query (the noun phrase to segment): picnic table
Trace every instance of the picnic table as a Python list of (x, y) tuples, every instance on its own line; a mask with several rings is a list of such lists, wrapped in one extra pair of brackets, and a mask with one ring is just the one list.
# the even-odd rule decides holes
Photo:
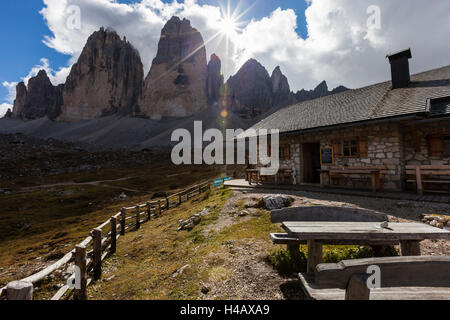
[(317, 265), (322, 262), (322, 246), (328, 242), (339, 240), (341, 244), (350, 245), (356, 245), (361, 242), (369, 240), (388, 241), (399, 241), (401, 248), (401, 252), (403, 256), (420, 256), (420, 242), (427, 239), (439, 240), (440, 239), (450, 239), (450, 231), (436, 228), (425, 224), (417, 223), (389, 223), (388, 228), (381, 228), (380, 223), (368, 222), (284, 222), (283, 227), (290, 236), (308, 242), (308, 273), (313, 273)]

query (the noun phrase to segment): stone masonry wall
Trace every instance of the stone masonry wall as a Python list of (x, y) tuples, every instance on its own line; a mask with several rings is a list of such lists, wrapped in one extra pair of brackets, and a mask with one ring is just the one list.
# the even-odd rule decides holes
[(450, 165), (450, 156), (434, 157), (429, 154), (427, 135), (446, 135), (450, 136), (450, 121), (443, 121), (405, 127), (402, 129), (404, 137), (405, 163), (407, 165)]
[[(282, 162), (282, 166), (286, 166), (295, 167), (297, 172), (297, 182), (300, 183), (304, 182), (302, 166), (302, 145), (305, 143), (311, 143), (320, 142), (322, 148), (331, 147), (334, 140), (339, 139), (366, 138), (368, 143), (368, 158), (339, 157), (334, 159), (334, 166), (368, 166), (381, 165), (385, 166), (389, 169), (388, 174), (382, 177), (383, 186), (385, 190), (402, 190), (402, 177), (404, 161), (404, 157), (402, 143), (402, 135), (397, 124), (383, 124), (379, 125), (366, 126), (354, 128), (338, 129), (327, 131), (300, 135), (282, 136), (280, 142), (281, 145), (286, 144), (291, 144), (291, 160)], [(371, 187), (370, 177), (366, 175), (354, 176), (358, 179), (339, 179), (339, 185), (356, 188), (367, 189)], [(328, 169), (324, 165), (321, 169)]]

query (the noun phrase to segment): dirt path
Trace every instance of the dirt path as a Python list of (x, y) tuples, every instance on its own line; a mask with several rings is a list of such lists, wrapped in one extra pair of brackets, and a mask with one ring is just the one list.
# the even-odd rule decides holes
[[(58, 187), (77, 186), (97, 186), (102, 185), (107, 183), (111, 183), (125, 181), (132, 179), (137, 177), (124, 177), (126, 178), (122, 178), (113, 180), (108, 180), (94, 181), (78, 183), (73, 181), (61, 183), (53, 184), (42, 185), (31, 187), (27, 187), (21, 188), (19, 192), (17, 193), (26, 193), (40, 190), (45, 189), (49, 189)], [(131, 189), (117, 186), (103, 185), (106, 187), (115, 188), (124, 190), (132, 192), (138, 192), (138, 190)]]
[[(218, 298), (248, 300), (258, 299), (263, 300), (305, 300), (300, 284), (294, 276), (290, 277), (282, 277), (278, 273), (267, 261), (269, 250), (272, 245), (269, 240), (246, 239), (237, 241), (227, 241), (223, 245), (226, 250), (225, 254), (219, 257), (212, 254), (205, 258), (205, 263), (210, 267), (215, 264), (220, 265), (230, 271), (231, 273), (227, 280), (223, 282), (219, 281), (216, 283), (208, 283), (207, 286), (210, 291), (204, 297), (206, 300)], [(256, 203), (257, 199), (254, 194), (245, 194), (237, 190), (221, 210), (217, 222), (204, 230), (205, 233), (212, 232), (218, 232), (237, 223), (241, 223), (246, 221), (252, 219), (252, 209), (247, 207), (251, 207)], [(239, 212), (243, 210), (249, 211), (251, 215), (245, 216), (239, 216)]]

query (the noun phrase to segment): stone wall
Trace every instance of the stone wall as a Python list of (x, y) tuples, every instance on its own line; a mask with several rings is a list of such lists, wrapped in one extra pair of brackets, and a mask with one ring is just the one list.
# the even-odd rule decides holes
[[(388, 169), (387, 174), (382, 176), (382, 182), (384, 190), (398, 191), (405, 190), (405, 165), (450, 165), (450, 156), (443, 155), (438, 157), (429, 154), (428, 135), (435, 135), (450, 136), (450, 120), (445, 120), (433, 122), (412, 124), (399, 122), (375, 125), (367, 125), (359, 127), (336, 129), (314, 133), (280, 136), (280, 147), (289, 143), (291, 150), (290, 159), (281, 161), (281, 167), (296, 168), (297, 184), (305, 183), (303, 168), (303, 145), (309, 143), (320, 143), (321, 148), (331, 148), (333, 141), (342, 139), (349, 140), (357, 138), (367, 139), (368, 157), (335, 157), (333, 165), (341, 167), (346, 166), (384, 166)], [(366, 175), (354, 175), (355, 179), (341, 178), (334, 181), (336, 185), (362, 189), (371, 189), (370, 177)], [(323, 165), (322, 169), (330, 168)]]
[[(322, 148), (332, 147), (332, 141), (338, 139), (344, 139), (363, 138), (367, 139), (368, 147), (368, 157), (363, 158), (357, 157), (338, 157), (334, 159), (333, 166), (386, 166), (389, 170), (387, 175), (383, 176), (382, 181), (385, 190), (401, 190), (402, 186), (403, 158), (402, 135), (397, 124), (384, 124), (380, 125), (367, 126), (354, 128), (340, 129), (308, 134), (287, 136), (281, 137), (280, 145), (287, 144), (291, 144), (291, 159), (288, 161), (283, 161), (280, 165), (285, 166), (295, 167), (297, 172), (297, 181), (299, 184), (304, 182), (302, 163), (302, 145), (306, 143), (311, 143), (320, 142)], [(340, 186), (346, 186), (355, 188), (368, 189), (371, 187), (370, 177), (366, 175), (354, 176), (358, 179), (340, 179), (336, 182)], [(323, 166), (322, 169), (327, 169), (327, 166)]]
[(421, 124), (414, 126), (407, 126), (402, 129), (404, 137), (405, 163), (407, 165), (450, 165), (450, 157), (448, 156), (434, 157), (429, 155), (428, 136), (431, 135), (450, 135), (450, 121), (443, 121)]

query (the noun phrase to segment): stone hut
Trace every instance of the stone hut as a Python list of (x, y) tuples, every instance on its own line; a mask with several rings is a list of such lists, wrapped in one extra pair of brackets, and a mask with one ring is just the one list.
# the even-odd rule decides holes
[[(375, 167), (384, 169), (381, 181), (383, 190), (400, 191), (414, 187), (408, 179), (406, 166), (428, 165), (441, 166), (450, 165), (450, 65), (437, 69), (410, 76), (409, 69), (409, 60), (412, 56), (410, 49), (388, 56), (392, 73), (392, 80), (294, 105), (282, 109), (255, 125), (250, 129), (280, 129), (280, 166), (294, 171), (297, 175), (289, 183), (303, 184), (320, 182), (320, 171), (335, 168)], [(354, 174), (350, 176), (342, 175), (332, 176), (330, 183), (335, 186), (365, 189), (371, 186), (370, 176)]]

